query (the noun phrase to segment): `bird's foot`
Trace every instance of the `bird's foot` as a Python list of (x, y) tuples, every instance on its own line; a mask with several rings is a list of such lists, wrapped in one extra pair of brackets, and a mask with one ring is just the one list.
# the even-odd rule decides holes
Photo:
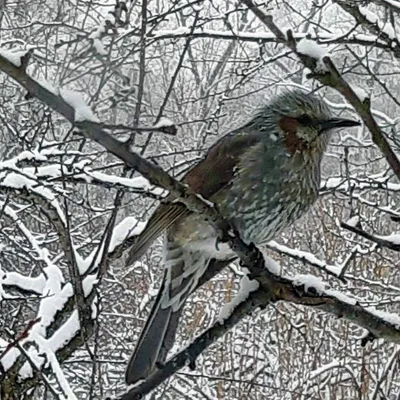
[(216, 248), (219, 252), (219, 244), (223, 244), (231, 242), (235, 237), (240, 237), (238, 232), (235, 227), (233, 221), (225, 220), (224, 221), (223, 225), (219, 227), (219, 229), (217, 233)]
[(253, 241), (248, 246), (249, 252), (254, 264), (259, 265), (260, 265), (260, 263), (264, 264), (264, 258), (260, 250)]

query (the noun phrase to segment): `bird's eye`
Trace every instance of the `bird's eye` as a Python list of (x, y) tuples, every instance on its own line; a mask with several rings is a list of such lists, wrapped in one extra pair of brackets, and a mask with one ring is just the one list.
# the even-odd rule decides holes
[(296, 118), (299, 123), (304, 126), (309, 126), (313, 125), (313, 122), (310, 116), (306, 114), (304, 114)]

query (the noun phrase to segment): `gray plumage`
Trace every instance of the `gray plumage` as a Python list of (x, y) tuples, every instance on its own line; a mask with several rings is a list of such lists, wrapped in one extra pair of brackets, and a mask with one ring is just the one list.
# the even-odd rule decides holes
[[(260, 111), (249, 123), (221, 138), (208, 152), (205, 158), (188, 172), (183, 180), (193, 189), (216, 204), (221, 215), (233, 224), (245, 242), (264, 245), (305, 213), (317, 198), (320, 179), (320, 164), (333, 128), (359, 125), (355, 121), (333, 118), (327, 106), (319, 97), (296, 90), (279, 95)], [(130, 264), (141, 256), (161, 233), (166, 230), (164, 258), (164, 275), (161, 289), (126, 370), (126, 382), (130, 384), (147, 377), (152, 370), (163, 363), (173, 343), (182, 308), (189, 295), (195, 290), (199, 280), (206, 270), (217, 263), (226, 263), (235, 256), (226, 243), (216, 246), (217, 236), (215, 231), (200, 215), (189, 212), (182, 204), (161, 204), (150, 219), (144, 231), (136, 238), (126, 264)]]

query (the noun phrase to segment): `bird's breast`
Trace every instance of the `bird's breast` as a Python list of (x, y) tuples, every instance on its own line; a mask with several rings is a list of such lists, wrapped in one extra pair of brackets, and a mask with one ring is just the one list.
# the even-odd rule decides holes
[(267, 170), (263, 168), (243, 171), (237, 175), (225, 197), (221, 199), (219, 206), (223, 215), (233, 222), (245, 241), (259, 244), (266, 243), (304, 214), (317, 198), (319, 183), (319, 171), (305, 165), (302, 169), (297, 170), (293, 168), (289, 169), (284, 166)]
[[(315, 164), (293, 165), (290, 158), (268, 161), (264, 163), (254, 158), (237, 170), (231, 182), (210, 199), (218, 208), (223, 217), (233, 224), (240, 234), (243, 240), (260, 245), (272, 240), (278, 234), (305, 213), (316, 199), (319, 185), (319, 165), (317, 169)], [(212, 257), (223, 259), (232, 256), (232, 252), (228, 248), (217, 246), (217, 235), (215, 229), (198, 214), (193, 214), (174, 224), (169, 230), (169, 234), (173, 236), (175, 241), (192, 250), (206, 252)]]

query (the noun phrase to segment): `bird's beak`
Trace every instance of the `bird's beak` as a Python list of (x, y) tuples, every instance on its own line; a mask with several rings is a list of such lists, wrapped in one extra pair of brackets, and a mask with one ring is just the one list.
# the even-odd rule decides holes
[(330, 118), (332, 119), (321, 121), (319, 121), (319, 124), (321, 132), (339, 128), (351, 127), (360, 126), (362, 122), (353, 120), (341, 118)]

